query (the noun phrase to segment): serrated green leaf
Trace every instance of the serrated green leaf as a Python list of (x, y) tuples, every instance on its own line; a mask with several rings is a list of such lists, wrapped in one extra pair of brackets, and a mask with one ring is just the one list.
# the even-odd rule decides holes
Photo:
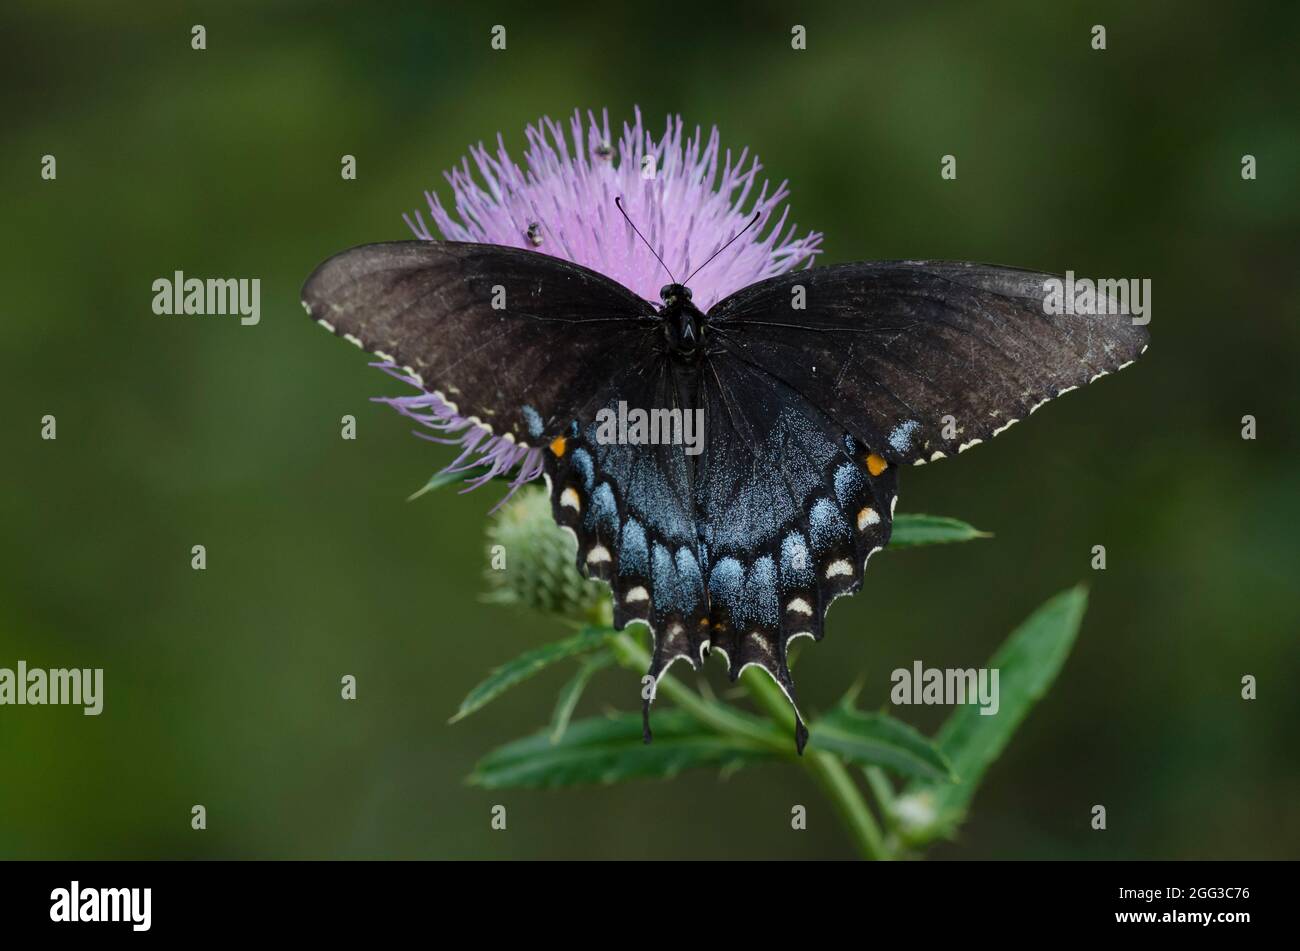
[(666, 710), (655, 713), (653, 743), (644, 744), (640, 714), (619, 714), (607, 717), (573, 721), (558, 742), (552, 743), (549, 729), (510, 743), (489, 753), (478, 764), (469, 782), (485, 788), (550, 788), (595, 783), (610, 783), (637, 778), (668, 778), (685, 769), (702, 767), (729, 768), (762, 760), (781, 758), (774, 750), (741, 739), (711, 732), (680, 710)]
[(564, 685), (558, 696), (551, 723), (551, 738), (553, 743), (558, 742), (563, 736), (568, 726), (575, 708), (588, 682), (595, 673), (614, 662), (614, 656), (611, 651), (601, 650), (586, 658), (573, 678)]
[(492, 671), (488, 677), (471, 690), (449, 722), (455, 722), (484, 706), (507, 689), (529, 678), (548, 666), (562, 659), (595, 650), (605, 644), (613, 633), (610, 629), (587, 627), (570, 637), (526, 652)]
[(1047, 600), (1004, 641), (987, 665), (999, 671), (998, 713), (984, 716), (977, 705), (962, 705), (949, 717), (935, 737), (936, 744), (951, 763), (959, 782), (948, 784), (913, 783), (895, 803), (905, 821), (914, 827), (917, 838), (926, 839), (947, 833), (964, 814), (987, 769), (996, 760), (1024, 718), (1053, 683), (1073, 646), (1087, 603), (1087, 589), (1079, 585)]
[(907, 724), (882, 713), (869, 713), (857, 710), (849, 702), (840, 704), (814, 722), (810, 728), (810, 744), (813, 748), (832, 753), (848, 762), (864, 766), (881, 766), (905, 776), (948, 781), (953, 777), (947, 760), (929, 739)]
[(953, 518), (920, 514), (902, 514), (895, 516), (889, 545), (891, 549), (951, 543), (991, 537), (990, 533), (983, 532), (964, 522)]

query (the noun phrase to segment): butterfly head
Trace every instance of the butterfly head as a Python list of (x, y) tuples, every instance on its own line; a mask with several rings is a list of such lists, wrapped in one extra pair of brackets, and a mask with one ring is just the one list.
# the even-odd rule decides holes
[(661, 299), (666, 307), (670, 306), (680, 300), (690, 301), (692, 297), (692, 293), (690, 289), (684, 285), (676, 283), (671, 283), (662, 287), (660, 291)]
[(664, 332), (671, 354), (687, 358), (692, 357), (702, 341), (705, 321), (705, 316), (691, 301), (692, 294), (689, 288), (679, 283), (670, 283), (661, 289), (660, 294), (663, 304), (658, 314), (664, 326)]

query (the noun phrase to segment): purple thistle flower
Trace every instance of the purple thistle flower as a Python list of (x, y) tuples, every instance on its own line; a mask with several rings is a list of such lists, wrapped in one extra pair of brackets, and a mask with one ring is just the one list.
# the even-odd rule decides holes
[[(658, 141), (644, 129), (639, 109), (616, 143), (611, 139), (608, 112), (588, 113), (586, 125), (575, 109), (567, 139), (562, 125), (547, 117), (527, 129), (526, 171), (514, 163), (499, 134), (494, 154), (481, 143), (446, 176), (453, 193), (454, 215), (434, 192), (425, 192), (430, 217), (445, 240), (486, 243), (534, 250), (577, 263), (608, 276), (654, 304), (665, 281), (659, 262), (633, 232), (615, 206), (616, 196), (673, 273), (683, 278), (741, 231), (757, 213), (757, 222), (692, 280), (695, 303), (704, 311), (725, 296), (750, 284), (812, 262), (822, 238), (818, 232), (796, 237), (797, 225), (787, 225), (786, 181), (773, 189), (758, 177), (762, 167), (746, 148), (737, 155), (722, 149), (716, 126), (705, 139), (699, 128), (685, 138), (681, 117), (670, 117)], [(542, 474), (541, 450), (494, 435), (475, 421), (458, 415), (450, 405), (389, 362), (374, 364), (420, 392), (406, 397), (376, 398), (440, 435), (417, 432), (421, 437), (463, 447), (460, 456), (439, 474), (475, 472), (463, 492), (515, 471), (503, 503), (519, 487)], [(436, 241), (422, 213), (402, 216), (417, 238)]]

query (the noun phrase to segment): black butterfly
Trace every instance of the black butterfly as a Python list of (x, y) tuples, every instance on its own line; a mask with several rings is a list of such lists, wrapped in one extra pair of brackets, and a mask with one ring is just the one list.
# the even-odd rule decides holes
[[(758, 282), (700, 312), (683, 284), (666, 285), (659, 308), (593, 270), (535, 251), (472, 243), (405, 241), (357, 247), (326, 260), (307, 280), (302, 299), (312, 319), (398, 367), (494, 432), (543, 449), (554, 519), (577, 535), (579, 570), (610, 583), (617, 628), (641, 620), (654, 632), (653, 678), (680, 657), (694, 665), (712, 649), (725, 653), (732, 679), (751, 663), (766, 669), (795, 704), (786, 651), (795, 637), (822, 638), (824, 613), (835, 598), (858, 590), (868, 558), (889, 542), (899, 466), (950, 456), (996, 435), (1058, 395), (1126, 366), (1146, 349), (1147, 331), (1126, 316), (1050, 316), (1044, 312), (1046, 274), (978, 264), (916, 261), (873, 262), (799, 270)], [(598, 438), (597, 413), (626, 407), (703, 410), (704, 450), (692, 457), (679, 445), (618, 444)], [(795, 736), (801, 752), (807, 735), (800, 719)]]

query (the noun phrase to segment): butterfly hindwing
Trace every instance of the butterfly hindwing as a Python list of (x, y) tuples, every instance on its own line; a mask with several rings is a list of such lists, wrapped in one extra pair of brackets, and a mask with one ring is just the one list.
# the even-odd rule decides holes
[(705, 640), (706, 594), (703, 586), (697, 523), (692, 504), (693, 465), (682, 444), (648, 444), (629, 442), (601, 419), (619, 419), (620, 408), (682, 408), (683, 397), (668, 359), (655, 354), (622, 376), (607, 403), (576, 422), (565, 439), (553, 441), (544, 459), (555, 518), (560, 525), (573, 531), (578, 543), (577, 564), (582, 573), (606, 581), (612, 589), (615, 627), (621, 629), (635, 620), (646, 624), (654, 634), (654, 651), (649, 674), (657, 680), (675, 659), (686, 659), (694, 666), (702, 659)]
[(1009, 268), (963, 263), (904, 261), (839, 265), (792, 272), (754, 284), (717, 303), (709, 312), (710, 327), (736, 358), (776, 374), (861, 440), (891, 461), (919, 463), (952, 455), (999, 433), (1050, 399), (1128, 365), (1146, 349), (1147, 331), (1124, 314), (1047, 314), (1044, 304), (1051, 275)]
[(788, 644), (800, 635), (821, 639), (826, 611), (835, 598), (859, 589), (867, 560), (888, 542), (895, 496), (895, 474), (887, 462), (854, 439), (794, 390), (762, 371), (722, 355), (711, 360), (703, 388), (708, 439), (697, 477), (696, 506), (708, 552), (709, 623), (713, 646), (725, 653), (733, 678), (751, 663), (766, 669), (795, 703), (794, 686), (788, 668)]

